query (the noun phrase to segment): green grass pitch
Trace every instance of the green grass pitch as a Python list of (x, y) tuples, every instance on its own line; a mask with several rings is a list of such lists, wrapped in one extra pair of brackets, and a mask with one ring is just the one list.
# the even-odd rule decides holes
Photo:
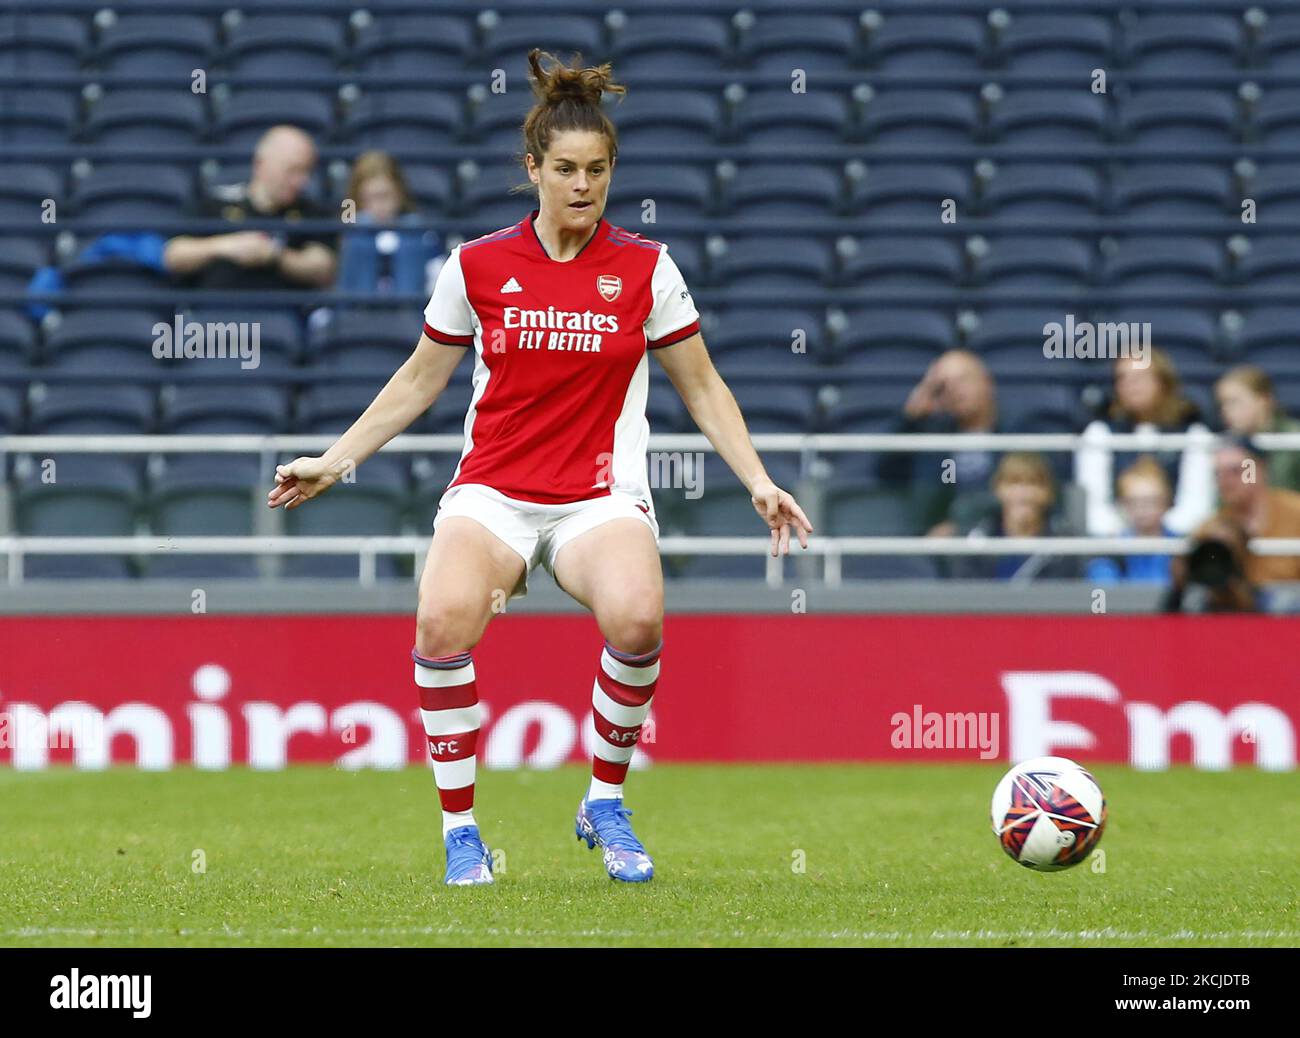
[(295, 767), (283, 772), (0, 771), (0, 946), (404, 946), (408, 945), (1105, 946), (1300, 945), (1300, 804), (1294, 775), (1252, 771), (1142, 773), (1119, 767), (1093, 767), (1110, 803), (1103, 872), (1091, 860), (1068, 872), (1036, 875), (1007, 859), (988, 828), (988, 802), (1003, 765), (660, 765), (631, 777), (627, 794), (637, 830), (656, 860), (657, 876), (648, 885), (613, 884), (597, 856), (574, 838), (573, 817), (587, 770), (480, 772), (476, 814), (488, 844), (506, 856), (495, 888), (449, 889), (441, 886), (442, 851), (432, 776), (427, 770), (347, 772), (327, 767)]

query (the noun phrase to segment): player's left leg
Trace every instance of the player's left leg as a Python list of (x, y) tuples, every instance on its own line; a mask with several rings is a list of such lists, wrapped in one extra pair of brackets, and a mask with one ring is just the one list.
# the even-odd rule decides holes
[(560, 545), (553, 559), (552, 572), (559, 586), (592, 611), (605, 640), (593, 685), (593, 722), (596, 734), (591, 784), (577, 814), (577, 835), (592, 847), (600, 843), (607, 872), (614, 878), (637, 883), (652, 878), (654, 865), (626, 819), (632, 813), (623, 806), (623, 784), (653, 698), (659, 674), (663, 619), (663, 579), (657, 545), (650, 526), (639, 518), (612, 518)]

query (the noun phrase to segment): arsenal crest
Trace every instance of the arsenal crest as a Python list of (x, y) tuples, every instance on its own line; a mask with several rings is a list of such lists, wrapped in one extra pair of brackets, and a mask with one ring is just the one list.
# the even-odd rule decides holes
[(601, 296), (608, 302), (612, 302), (621, 294), (622, 282), (620, 277), (606, 274), (597, 277), (597, 289)]

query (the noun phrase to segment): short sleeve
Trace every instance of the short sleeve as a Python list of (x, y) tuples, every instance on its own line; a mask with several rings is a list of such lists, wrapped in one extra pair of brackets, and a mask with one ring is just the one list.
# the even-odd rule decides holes
[(443, 263), (438, 273), (430, 300), (425, 309), (424, 320), (424, 334), (434, 341), (448, 345), (470, 347), (474, 342), (473, 316), (466, 289), (461, 262), (461, 246), (458, 245)]
[(661, 250), (651, 280), (652, 303), (650, 313), (644, 325), (648, 350), (672, 345), (698, 333), (700, 326), (698, 313), (680, 271), (664, 246)]

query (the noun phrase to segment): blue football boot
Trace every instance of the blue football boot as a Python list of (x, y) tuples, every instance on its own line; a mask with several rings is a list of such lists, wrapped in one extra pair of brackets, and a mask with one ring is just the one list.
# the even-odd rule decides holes
[(653, 877), (653, 863), (627, 821), (632, 812), (624, 807), (621, 799), (604, 799), (588, 802), (585, 798), (580, 805), (576, 818), (576, 832), (579, 840), (586, 840), (589, 849), (594, 849), (598, 843), (603, 849), (604, 865), (611, 878), (627, 882), (647, 882)]
[(446, 885), (460, 886), (490, 884), (494, 883), (491, 853), (482, 841), (477, 825), (465, 825), (451, 830), (445, 835), (446, 859)]

